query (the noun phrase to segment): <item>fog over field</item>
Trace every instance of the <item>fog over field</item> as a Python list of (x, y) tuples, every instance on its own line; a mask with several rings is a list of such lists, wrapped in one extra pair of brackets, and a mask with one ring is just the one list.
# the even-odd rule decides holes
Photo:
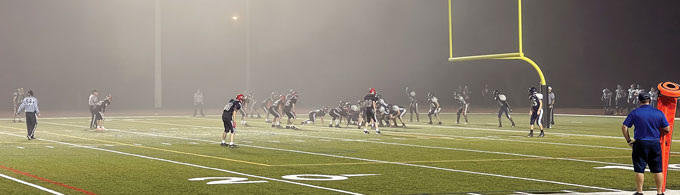
[[(451, 93), (461, 85), (469, 85), (473, 93), (472, 106), (481, 102), (481, 90), (485, 85), (509, 93), (510, 102), (521, 108), (527, 105), (526, 91), (529, 86), (538, 86), (539, 79), (532, 67), (521, 61), (497, 60), (449, 63), (447, 0), (122, 0), (0, 0), (0, 106), (8, 112), (12, 106), (11, 95), (18, 87), (34, 90), (43, 110), (88, 110), (87, 99), (91, 90), (98, 89), (104, 94), (113, 94), (115, 109), (154, 109), (154, 69), (161, 65), (162, 108), (179, 109), (192, 107), (193, 92), (198, 88), (205, 92), (206, 107), (219, 109), (231, 98), (245, 90), (253, 92), (257, 101), (262, 101), (270, 92), (285, 93), (292, 88), (300, 94), (299, 108), (310, 108), (336, 105), (339, 100), (354, 101), (360, 99), (372, 86), (389, 101), (406, 106), (408, 101), (404, 88), (409, 87), (416, 91), (420, 102), (424, 103), (427, 92), (434, 92), (445, 105), (454, 105)], [(559, 107), (599, 108), (602, 88), (607, 87), (613, 90), (618, 83), (626, 88), (633, 82), (647, 89), (662, 81), (680, 82), (680, 1), (582, 0), (524, 0), (523, 8), (524, 53), (539, 64), (556, 93)], [(453, 56), (517, 52), (517, 6), (515, 1), (491, 0), (453, 0)]]

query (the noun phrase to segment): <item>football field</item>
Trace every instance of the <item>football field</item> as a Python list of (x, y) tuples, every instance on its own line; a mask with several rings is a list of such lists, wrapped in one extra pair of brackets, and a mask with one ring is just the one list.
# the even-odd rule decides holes
[[(512, 114), (518, 127), (510, 127), (509, 121), (503, 118), (504, 128), (498, 128), (496, 114), (469, 114), (471, 125), (455, 124), (455, 114), (442, 114), (443, 125), (427, 125), (427, 115), (421, 115), (421, 122), (407, 123), (407, 128), (381, 128), (382, 134), (363, 134), (357, 127), (329, 128), (328, 123), (302, 126), (297, 130), (271, 128), (263, 119), (249, 119), (246, 128), (239, 124), (235, 140), (239, 148), (219, 147), (223, 127), (219, 116), (196, 118), (185, 116), (153, 116), (109, 117), (105, 123), (108, 130), (101, 132), (88, 129), (89, 118), (41, 118), (36, 133), (37, 140), (28, 141), (25, 137), (25, 124), (0, 120), (0, 188), (6, 194), (518, 194), (590, 192), (618, 192), (635, 190), (629, 148), (622, 137), (620, 128), (623, 118), (615, 117), (562, 115), (556, 117), (557, 126), (547, 130), (544, 138), (527, 138), (529, 117), (525, 114)], [(670, 161), (672, 168), (668, 177), (668, 189), (680, 189), (680, 146), (675, 143)], [(647, 172), (645, 186), (648, 191), (653, 184), (653, 176)], [(298, 123), (307, 117), (300, 116)]]

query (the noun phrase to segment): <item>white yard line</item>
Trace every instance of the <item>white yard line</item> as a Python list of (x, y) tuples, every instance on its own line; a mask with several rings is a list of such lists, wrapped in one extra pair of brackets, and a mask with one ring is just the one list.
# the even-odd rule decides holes
[[(43, 191), (56, 195), (65, 195), (63, 194), (55, 191), (38, 185), (21, 180), (15, 178), (2, 174), (0, 174), (0, 177), (2, 177), (16, 182), (30, 186)], [(23, 137), (22, 135), (21, 137)]]
[[(538, 182), (547, 183), (570, 186), (602, 190), (609, 191), (618, 192), (621, 190), (600, 187), (575, 184), (570, 183), (546, 180), (503, 175), (479, 172), (460, 170), (445, 168), (422, 165), (387, 161), (368, 159), (336, 155), (320, 153), (302, 151), (267, 147), (262, 146), (248, 145), (240, 145), (255, 148), (271, 150), (305, 154), (338, 158), (348, 159), (361, 161), (382, 163), (385, 164), (391, 164), (414, 167), (446, 171), (452, 172), (463, 173), (504, 178)], [(212, 143), (218, 143), (218, 142), (207, 140), (191, 138), (172, 136), (163, 135), (157, 134), (136, 132), (114, 129), (108, 129), (111, 131), (130, 133), (158, 137), (162, 137), (179, 139), (197, 141), (207, 142)], [(59, 125), (59, 123), (51, 123), (55, 124)]]
[[(249, 177), (267, 180), (280, 182), (298, 185), (302, 186), (331, 191), (347, 194), (360, 195), (362, 194), (358, 193), (352, 192), (342, 190), (324, 187), (318, 186), (302, 183), (260, 176), (233, 171), (205, 166), (182, 162), (147, 156), (136, 154), (107, 149), (98, 148), (94, 147), (86, 146), (64, 142), (39, 138), (36, 140), (55, 143), (77, 147), (82, 148), (95, 150), (113, 153), (124, 155), (165, 162), (199, 168), (211, 170), (228, 173)], [(0, 132), (2, 134), (20, 137), (25, 137), (23, 136), (4, 132)]]

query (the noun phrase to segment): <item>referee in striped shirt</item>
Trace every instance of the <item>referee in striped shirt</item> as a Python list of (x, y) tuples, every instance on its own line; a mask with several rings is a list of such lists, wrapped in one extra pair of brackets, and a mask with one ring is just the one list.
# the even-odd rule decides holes
[(17, 111), (16, 112), (17, 115), (24, 111), (26, 115), (27, 132), (27, 136), (28, 140), (30, 140), (35, 139), (34, 135), (36, 127), (37, 127), (37, 119), (40, 115), (40, 113), (37, 99), (35, 98), (32, 90), (27, 91), (27, 97), (24, 98)]

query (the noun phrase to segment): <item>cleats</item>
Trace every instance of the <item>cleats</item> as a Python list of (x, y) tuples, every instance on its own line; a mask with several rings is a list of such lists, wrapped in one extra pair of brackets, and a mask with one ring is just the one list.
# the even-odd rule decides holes
[(376, 129), (376, 134), (381, 134), (381, 131), (377, 130)]
[(430, 124), (430, 125), (434, 123), (430, 121), (430, 122), (427, 123)]
[(225, 143), (221, 143), (220, 146), (225, 147), (228, 145)]
[(228, 148), (240, 148), (238, 146), (234, 144), (230, 144), (229, 146), (228, 144)]
[(332, 128), (334, 126), (331, 124), (329, 124), (328, 127)]
[(527, 136), (528, 137), (534, 137), (533, 132), (532, 130)]
[(338, 124), (334, 126), (337, 128), (341, 128), (342, 127)]
[(438, 121), (438, 125), (442, 125), (442, 124), (441, 120), (439, 123)]
[(28, 140), (32, 140), (32, 137), (28, 136), (26, 136)]
[(545, 134), (542, 132), (541, 132), (538, 137), (545, 137)]

